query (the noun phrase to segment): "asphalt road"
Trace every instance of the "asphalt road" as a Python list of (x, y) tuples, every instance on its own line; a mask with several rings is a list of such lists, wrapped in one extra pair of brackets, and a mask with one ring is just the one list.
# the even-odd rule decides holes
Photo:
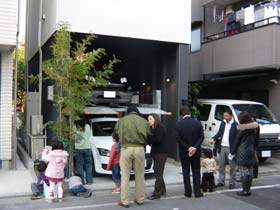
[[(168, 192), (168, 196), (160, 200), (152, 201), (146, 201), (143, 206), (138, 206), (132, 202), (130, 208), (130, 209), (161, 210), (218, 210), (280, 210), (280, 175), (270, 176), (262, 177), (254, 182), (254, 186), (253, 195), (250, 197), (243, 198), (236, 196), (236, 192), (223, 189), (222, 190), (207, 194), (202, 198), (199, 199), (195, 198), (185, 198), (182, 196), (183, 192), (183, 186), (177, 185), (171, 185), (167, 187)], [(0, 199), (0, 209), (3, 210), (44, 210), (48, 209), (55, 210), (77, 210), (81, 209), (104, 210), (113, 210), (124, 209), (116, 205), (117, 200), (119, 199), (119, 195), (113, 195), (108, 191), (99, 191), (97, 192), (93, 192), (93, 196), (87, 199), (76, 197), (66, 194), (63, 203), (55, 203), (51, 204), (46, 202), (44, 199), (33, 201), (31, 201), (29, 197), (19, 197)], [(152, 188), (146, 188), (147, 195), (152, 191)], [(133, 188), (131, 191), (131, 200), (133, 200)]]

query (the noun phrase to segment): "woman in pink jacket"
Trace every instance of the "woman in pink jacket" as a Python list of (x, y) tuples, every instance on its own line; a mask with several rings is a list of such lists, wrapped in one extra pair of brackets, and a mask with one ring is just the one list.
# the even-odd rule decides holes
[[(48, 162), (48, 165), (45, 174), (46, 178), (48, 179), (50, 183), (49, 194), (49, 198), (51, 202), (53, 202), (56, 194), (58, 198), (58, 202), (62, 202), (63, 197), (63, 193), (62, 182), (64, 178), (64, 169), (67, 163), (68, 159), (68, 153), (65, 151), (62, 143), (58, 141), (57, 141), (52, 145), (52, 149), (50, 151), (50, 147), (47, 146), (43, 151), (42, 155), (42, 159), (46, 162)], [(55, 192), (55, 185), (57, 185), (57, 192)]]

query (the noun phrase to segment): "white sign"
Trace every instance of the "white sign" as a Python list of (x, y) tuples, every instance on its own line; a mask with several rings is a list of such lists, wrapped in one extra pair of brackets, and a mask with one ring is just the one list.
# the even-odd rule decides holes
[(162, 41), (179, 43), (190, 44), (191, 40), (191, 0), (78, 0), (58, 0), (58, 9), (57, 22), (64, 21), (71, 23), (71, 30), (75, 32), (87, 33), (91, 32), (100, 35), (107, 35), (125, 37)]
[(114, 91), (104, 91), (104, 98), (116, 98), (116, 92)]

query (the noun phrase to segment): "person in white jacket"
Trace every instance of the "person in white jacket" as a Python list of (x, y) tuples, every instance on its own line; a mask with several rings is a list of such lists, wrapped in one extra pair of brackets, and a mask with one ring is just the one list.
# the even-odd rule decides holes
[(208, 149), (206, 150), (204, 150), (204, 158), (201, 162), (202, 171), (203, 175), (202, 178), (202, 182), (201, 186), (204, 192), (207, 192), (209, 189), (209, 192), (213, 192), (215, 188), (215, 181), (214, 174), (216, 171), (216, 162), (213, 156), (212, 150)]

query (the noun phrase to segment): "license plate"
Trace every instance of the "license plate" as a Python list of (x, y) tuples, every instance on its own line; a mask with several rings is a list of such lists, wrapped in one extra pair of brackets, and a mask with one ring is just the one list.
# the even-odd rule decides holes
[(261, 153), (261, 157), (271, 157), (271, 151), (262, 151)]
[(116, 98), (116, 91), (104, 91), (104, 98)]

